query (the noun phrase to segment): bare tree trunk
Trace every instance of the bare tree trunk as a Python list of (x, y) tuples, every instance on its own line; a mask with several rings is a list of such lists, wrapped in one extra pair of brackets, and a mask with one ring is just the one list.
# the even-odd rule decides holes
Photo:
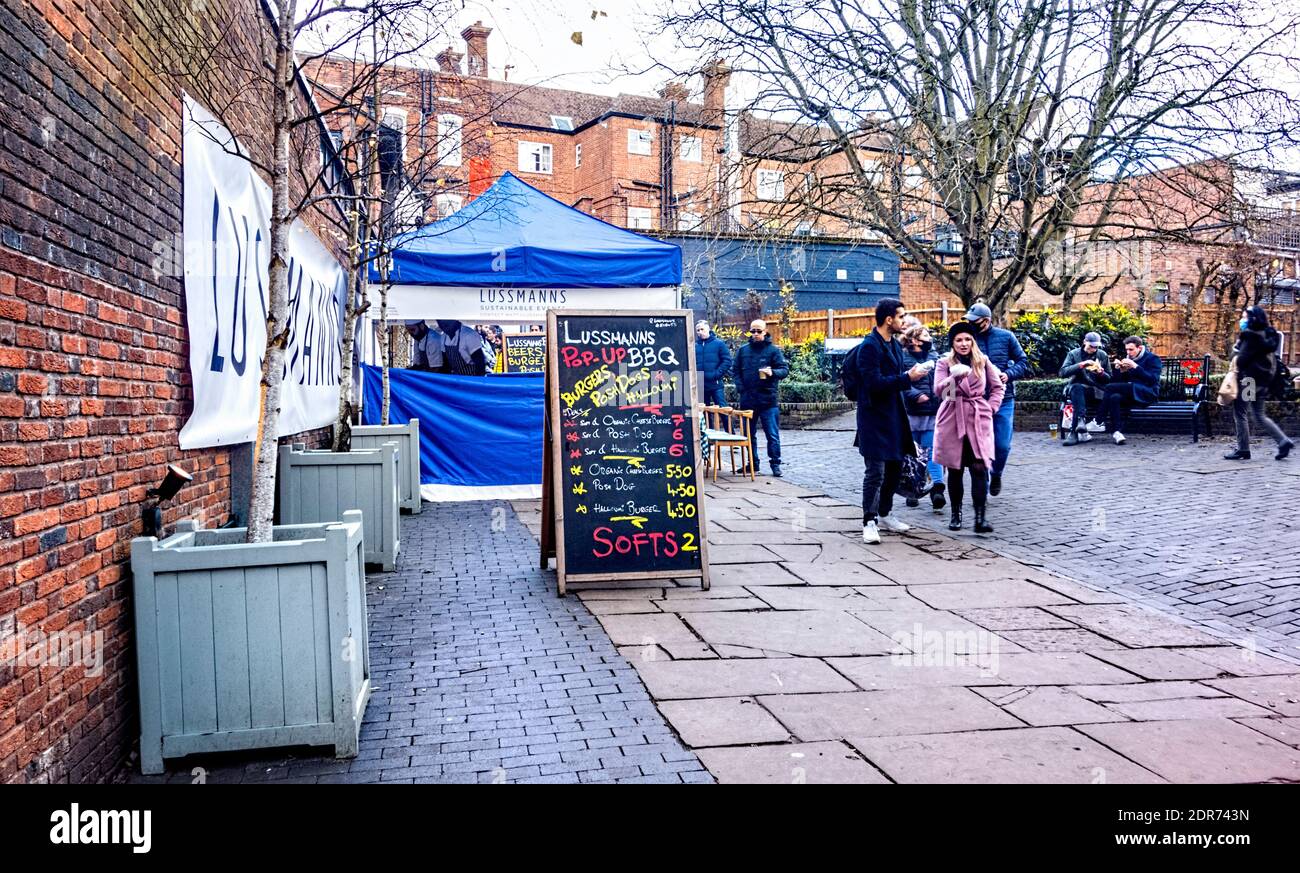
[(251, 488), (247, 541), (251, 543), (272, 541), (277, 455), (277, 438), (287, 333), (288, 297), (287, 239), (292, 219), (289, 207), (290, 133), (289, 105), (294, 81), (293, 77), (296, 0), (276, 0), (278, 19), (272, 101), (273, 150), (268, 282), (270, 303), (266, 326), (267, 345), (262, 368), (260, 409), (257, 439), (254, 446), (253, 480)]
[(338, 416), (332, 446), (332, 451), (350, 451), (350, 430), (351, 418), (355, 410), (355, 404), (352, 399), (352, 362), (354, 351), (356, 322), (368, 307), (368, 302), (358, 303), (355, 291), (355, 284), (361, 272), (362, 248), (359, 238), (360, 232), (360, 206), (354, 203), (349, 226), (349, 266), (346, 289), (346, 301), (340, 362), (340, 387)]
[(381, 276), (380, 293), (381, 350), (383, 363), (382, 386), (382, 414), (381, 423), (385, 425), (389, 424), (390, 408), (390, 376), (389, 371), (392, 364), (392, 344), (389, 330), (387, 301), (389, 285), (387, 263), (387, 254), (381, 251), (380, 256), (379, 267)]

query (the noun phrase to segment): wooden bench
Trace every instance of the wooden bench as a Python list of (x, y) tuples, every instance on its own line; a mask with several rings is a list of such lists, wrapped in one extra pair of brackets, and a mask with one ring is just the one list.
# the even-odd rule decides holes
[[(1145, 407), (1133, 407), (1126, 409), (1124, 430), (1136, 433), (1169, 434), (1190, 434), (1193, 442), (1199, 442), (1203, 423), (1205, 436), (1213, 437), (1209, 406), (1215, 399), (1209, 396), (1208, 380), (1212, 365), (1210, 355), (1198, 359), (1169, 359), (1164, 361), (1159, 387), (1157, 402)], [(1101, 402), (1089, 397), (1088, 410), (1084, 410), (1085, 422), (1089, 414), (1101, 417)], [(1062, 429), (1064, 407), (1062, 402)]]
[(705, 424), (701, 435), (707, 447), (705, 460), (712, 474), (712, 480), (716, 482), (723, 448), (729, 449), (732, 473), (736, 473), (736, 451), (740, 452), (742, 471), (747, 471), (751, 480), (756, 479), (751, 451), (752, 411), (736, 409), (731, 407), (704, 406)]

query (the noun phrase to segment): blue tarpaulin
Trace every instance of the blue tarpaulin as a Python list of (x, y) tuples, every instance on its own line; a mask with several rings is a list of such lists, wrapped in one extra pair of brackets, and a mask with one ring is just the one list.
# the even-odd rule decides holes
[[(541, 496), (544, 406), (544, 375), (536, 374), (495, 377), (461, 376), (390, 368), (390, 423), (403, 424), (416, 417), (420, 420), (420, 454), (422, 494), (428, 500), (466, 500)], [(379, 424), (382, 407), (382, 369), (366, 365), (362, 366), (364, 398), (362, 417), (364, 424)]]
[[(682, 277), (681, 250), (675, 245), (651, 239), (607, 223), (560, 202), (507, 173), (479, 197), (449, 217), (398, 236), (392, 243), (392, 263), (389, 281), (395, 285), (508, 286), (530, 288), (616, 288), (679, 285)], [(370, 281), (380, 282), (378, 268), (371, 264)]]

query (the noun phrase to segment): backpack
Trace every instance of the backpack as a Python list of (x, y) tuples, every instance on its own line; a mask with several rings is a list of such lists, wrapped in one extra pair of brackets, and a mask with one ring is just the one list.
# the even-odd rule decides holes
[(1274, 400), (1284, 401), (1287, 397), (1291, 386), (1292, 375), (1279, 350), (1271, 355), (1275, 361), (1275, 368), (1272, 380), (1269, 388)]
[(861, 342), (848, 352), (843, 363), (840, 375), (842, 391), (849, 401), (857, 402), (862, 383), (861, 374), (858, 362), (858, 355), (862, 345)]

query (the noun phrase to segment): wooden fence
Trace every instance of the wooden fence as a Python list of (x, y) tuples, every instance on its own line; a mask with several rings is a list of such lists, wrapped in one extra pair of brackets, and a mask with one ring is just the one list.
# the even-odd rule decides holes
[[(1193, 309), (1192, 330), (1188, 330), (1185, 307), (1167, 303), (1149, 308), (1146, 315), (1152, 326), (1148, 341), (1153, 350), (1160, 356), (1198, 356), (1208, 353), (1222, 357), (1226, 334), (1235, 337), (1239, 312), (1228, 312), (1223, 308), (1199, 305)], [(800, 343), (818, 332), (824, 336), (845, 337), (864, 335), (875, 325), (874, 308), (857, 308), (841, 310), (799, 311), (789, 326), (782, 324), (780, 312), (763, 316), (773, 339), (778, 341), (787, 338)], [(1276, 305), (1267, 307), (1274, 327), (1282, 334), (1285, 359), (1294, 364), (1300, 361), (1300, 305)], [(951, 324), (963, 315), (960, 307), (945, 306), (937, 308), (911, 309), (910, 313), (926, 322), (941, 321)], [(1042, 309), (1016, 309), (1009, 312), (1008, 322), (1023, 313)], [(744, 328), (743, 322), (730, 318), (724, 324)], [(1059, 311), (1059, 307), (1048, 307), (1052, 311)]]

